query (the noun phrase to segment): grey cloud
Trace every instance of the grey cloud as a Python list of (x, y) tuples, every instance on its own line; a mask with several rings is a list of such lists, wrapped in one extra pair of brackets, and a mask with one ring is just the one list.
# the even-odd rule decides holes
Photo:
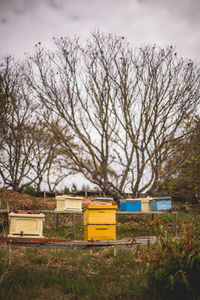
[[(199, 50), (200, 44), (198, 36), (199, 32), (199, 26), (200, 0), (113, 0), (33, 0), (0, 0), (0, 42), (2, 45), (0, 54), (8, 50), (13, 54), (26, 51), (28, 52), (39, 39), (43, 45), (51, 45), (51, 38), (54, 36), (62, 36), (67, 35), (71, 36), (78, 35), (82, 39), (88, 38), (89, 34), (95, 29), (108, 33), (126, 36), (130, 42), (139, 45), (147, 43), (153, 44), (155, 43), (164, 46), (170, 43), (177, 45), (177, 52), (184, 56), (200, 57)], [(4, 43), (1, 42), (3, 38)]]
[(176, 15), (177, 19), (180, 18), (185, 18), (185, 22), (186, 21), (190, 23), (199, 23), (200, 19), (200, 1), (198, 0), (148, 0), (142, 0), (143, 3), (153, 9), (158, 9), (160, 8), (165, 9), (169, 11), (170, 15)]
[(76, 9), (74, 9), (73, 3), (74, 2), (69, 0), (64, 2), (65, 1), (59, 0), (47, 0), (46, 4), (49, 5), (50, 8), (54, 10), (55, 8), (58, 11), (60, 11), (60, 14), (64, 15), (70, 19), (70, 20), (75, 21), (80, 20), (80, 15), (76, 13)]
[(47, 4), (48, 2), (50, 5), (51, 6), (53, 7), (51, 8), (58, 9), (59, 10), (63, 8), (63, 0), (62, 2), (57, 0), (48, 0)]
[(77, 15), (69, 14), (69, 16), (71, 19), (76, 21), (81, 19), (81, 17)]
[(38, 6), (39, 0), (17, 0), (19, 1), (11, 0), (0, 0), (0, 12), (1, 16), (2, 14), (6, 16), (7, 15), (11, 14), (15, 15), (22, 15)]
[(7, 23), (7, 18), (3, 18), (3, 16), (0, 20), (1, 23), (3, 24)]

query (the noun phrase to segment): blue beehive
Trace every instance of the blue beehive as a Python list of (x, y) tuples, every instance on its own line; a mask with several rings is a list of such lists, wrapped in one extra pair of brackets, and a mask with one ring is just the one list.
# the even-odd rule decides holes
[(151, 211), (162, 211), (160, 210), (168, 211), (172, 209), (172, 205), (171, 198), (170, 196), (166, 196), (164, 197), (157, 197), (152, 200), (150, 200), (150, 203)]
[(126, 199), (125, 201), (120, 203), (120, 211), (135, 212), (141, 212), (141, 200), (137, 199)]

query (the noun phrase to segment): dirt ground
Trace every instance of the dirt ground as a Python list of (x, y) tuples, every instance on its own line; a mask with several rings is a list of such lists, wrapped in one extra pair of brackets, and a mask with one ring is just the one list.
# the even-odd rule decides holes
[(44, 198), (34, 197), (30, 195), (22, 193), (15, 192), (15, 191), (4, 188), (0, 188), (0, 208), (7, 208), (15, 210), (26, 209), (55, 209), (56, 205), (56, 203), (55, 198)]
[[(56, 207), (56, 202), (55, 198), (49, 197), (44, 198), (38, 197), (34, 197), (30, 195), (24, 193), (20, 193), (4, 188), (0, 188), (0, 209), (3, 208), (1, 209), (9, 208), (9, 210), (30, 210), (49, 209), (54, 210)], [(82, 204), (83, 206), (84, 207), (90, 204), (91, 199), (85, 197)]]

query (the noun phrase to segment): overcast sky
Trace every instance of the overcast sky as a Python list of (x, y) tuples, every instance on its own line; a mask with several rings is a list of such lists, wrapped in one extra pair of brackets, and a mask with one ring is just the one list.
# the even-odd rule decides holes
[(0, 0), (0, 56), (11, 54), (18, 58), (22, 58), (25, 52), (31, 52), (37, 42), (41, 41), (44, 47), (52, 47), (52, 36), (58, 37), (67, 35), (72, 36), (77, 35), (84, 39), (88, 38), (91, 31), (98, 29), (103, 32), (126, 36), (131, 43), (138, 46), (148, 43), (164, 46), (168, 44), (172, 44), (176, 46), (178, 55), (200, 61), (200, 0)]
[[(71, 36), (77, 35), (83, 40), (87, 39), (92, 31), (99, 30), (102, 32), (126, 36), (129, 42), (133, 45), (139, 46), (145, 44), (156, 44), (162, 46), (172, 44), (176, 46), (178, 54), (185, 58), (190, 58), (200, 63), (200, 0), (0, 0), (0, 57), (10, 54), (13, 55), (16, 59), (24, 57), (24, 52), (31, 52), (37, 42), (41, 42), (44, 47), (52, 47), (53, 43), (52, 37)], [(80, 179), (80, 175), (77, 181), (75, 176), (69, 182), (79, 182), (79, 188), (84, 181)]]

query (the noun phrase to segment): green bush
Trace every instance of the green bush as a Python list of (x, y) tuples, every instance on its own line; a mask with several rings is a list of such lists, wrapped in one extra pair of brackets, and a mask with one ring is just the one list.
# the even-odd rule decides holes
[(36, 192), (36, 189), (32, 186), (28, 186), (22, 191), (25, 193), (32, 196), (35, 196)]

